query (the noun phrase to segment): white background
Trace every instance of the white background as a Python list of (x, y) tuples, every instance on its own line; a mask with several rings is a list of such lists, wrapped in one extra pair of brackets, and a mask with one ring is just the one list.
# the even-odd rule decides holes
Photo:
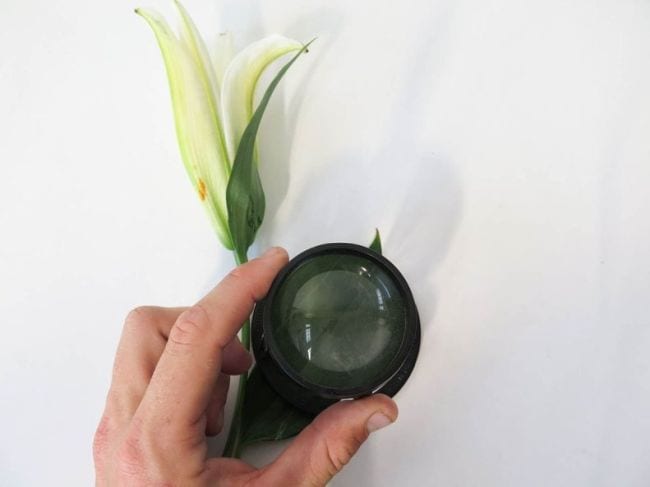
[[(403, 270), (414, 290), (424, 323), (421, 356), (412, 378), (397, 398), (401, 413), (398, 423), (372, 437), (332, 485), (341, 486), (649, 486), (650, 476), (650, 4), (646, 1), (495, 1), (187, 0), (187, 5), (209, 42), (224, 28), (234, 32), (238, 47), (274, 31), (316, 44), (288, 73), (265, 118), (261, 139), (262, 170), (270, 208), (255, 251), (272, 243), (286, 246), (292, 254), (325, 241), (369, 242), (377, 225), (384, 236), (385, 254)], [(163, 63), (151, 31), (126, 2), (0, 0), (0, 485), (91, 485), (92, 481), (91, 440), (109, 382), (112, 358), (125, 313), (137, 304), (190, 304), (213, 286), (231, 266), (231, 256), (219, 246), (184, 173), (176, 145)], [(279, 447), (261, 446), (246, 454), (257, 465), (274, 457)], [(168, 3), (152, 4), (170, 13)]]

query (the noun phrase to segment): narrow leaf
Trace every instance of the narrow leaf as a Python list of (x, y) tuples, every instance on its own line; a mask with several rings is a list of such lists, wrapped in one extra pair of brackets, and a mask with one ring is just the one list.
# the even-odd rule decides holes
[(245, 257), (247, 250), (253, 242), (257, 231), (263, 220), (265, 208), (265, 198), (255, 158), (255, 140), (264, 112), (275, 89), (284, 75), (296, 60), (308, 48), (308, 43), (288, 62), (281, 69), (269, 85), (242, 136), (238, 147), (227, 189), (226, 199), (227, 203), (229, 225), (235, 252), (240, 258)]
[(250, 372), (247, 384), (242, 417), (242, 444), (249, 444), (262, 441), (282, 440), (296, 435), (313, 420), (314, 416), (297, 409), (280, 397), (269, 385), (257, 367)]
[(372, 250), (380, 254), (382, 254), (382, 246), (380, 234), (378, 229), (376, 229), (375, 237), (369, 247)]

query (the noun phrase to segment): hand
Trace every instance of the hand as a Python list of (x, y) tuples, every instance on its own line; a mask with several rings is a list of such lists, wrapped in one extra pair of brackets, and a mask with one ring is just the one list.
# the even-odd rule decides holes
[(304, 429), (274, 462), (261, 469), (256, 469), (237, 459), (207, 457), (206, 435), (217, 435), (223, 427), (223, 410), (229, 384), (229, 376), (244, 373), (251, 365), (251, 357), (237, 339), (236, 334), (257, 301), (265, 295), (275, 275), (288, 261), (284, 249), (273, 248), (261, 257), (235, 269), (207, 295), (191, 308), (140, 307), (134, 310), (127, 317), (115, 360), (113, 376), (104, 413), (97, 430), (93, 444), (97, 486), (171, 485), (176, 486), (323, 486), (346, 464), (371, 432), (393, 422), (397, 416), (397, 407), (391, 399), (382, 395), (338, 403), (320, 414), (311, 425)]

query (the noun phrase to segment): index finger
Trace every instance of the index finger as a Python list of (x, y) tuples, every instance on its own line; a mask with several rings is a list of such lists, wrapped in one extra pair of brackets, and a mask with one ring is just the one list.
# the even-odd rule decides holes
[(207, 295), (196, 304), (181, 314), (171, 329), (165, 349), (157, 365), (148, 388), (136, 414), (141, 424), (148, 424), (159, 434), (165, 430), (174, 435), (180, 434), (187, 439), (187, 428), (195, 426), (203, 418), (221, 368), (222, 350), (234, 337), (250, 314), (255, 302), (265, 296), (275, 276), (288, 260), (286, 250), (279, 248), (272, 248), (261, 257), (240, 266), (232, 271)]

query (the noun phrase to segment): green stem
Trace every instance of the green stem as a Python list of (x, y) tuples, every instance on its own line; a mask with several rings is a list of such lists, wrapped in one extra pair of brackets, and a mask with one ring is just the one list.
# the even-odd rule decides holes
[[(241, 442), (242, 436), (242, 427), (243, 423), (242, 419), (243, 407), (248, 376), (247, 371), (239, 376), (239, 382), (235, 407), (228, 436), (222, 456), (224, 457), (239, 458), (243, 447)], [(241, 329), (241, 343), (248, 351), (250, 348), (250, 322), (247, 318)], [(235, 260), (238, 266), (248, 261), (246, 253), (235, 252)]]

